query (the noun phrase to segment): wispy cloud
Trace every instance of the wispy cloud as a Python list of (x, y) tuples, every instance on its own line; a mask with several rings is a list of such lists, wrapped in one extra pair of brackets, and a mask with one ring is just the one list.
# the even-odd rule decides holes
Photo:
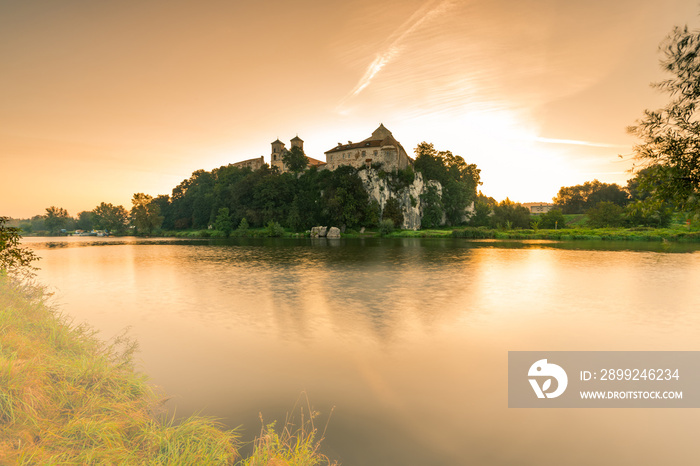
[(628, 146), (614, 144), (600, 143), (585, 141), (565, 139), (560, 139), (539, 137), (535, 137), (531, 139), (536, 142), (552, 144), (579, 145), (592, 147), (615, 148), (623, 148)]
[(375, 58), (370, 64), (361, 78), (356, 85), (347, 96), (343, 99), (339, 105), (340, 108), (348, 100), (360, 94), (363, 90), (367, 88), (378, 73), (388, 64), (400, 55), (403, 45), (406, 39), (424, 24), (437, 16), (444, 14), (452, 4), (452, 0), (430, 0), (424, 4), (416, 11), (389, 36)]

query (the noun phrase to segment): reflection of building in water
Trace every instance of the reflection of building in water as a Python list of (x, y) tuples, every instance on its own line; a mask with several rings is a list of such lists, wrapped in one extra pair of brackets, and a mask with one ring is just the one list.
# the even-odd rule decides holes
[(354, 144), (350, 141), (344, 145), (340, 143), (334, 148), (325, 152), (327, 168), (333, 170), (340, 166), (349, 165), (357, 168), (374, 164), (381, 163), (384, 170), (388, 171), (405, 168), (413, 163), (400, 143), (394, 138), (392, 133), (381, 123), (370, 137)]

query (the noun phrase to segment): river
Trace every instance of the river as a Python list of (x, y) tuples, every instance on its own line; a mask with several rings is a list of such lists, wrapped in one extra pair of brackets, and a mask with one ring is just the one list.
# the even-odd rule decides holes
[(107, 340), (126, 330), (139, 342), (139, 368), (171, 398), (166, 405), (177, 417), (197, 413), (219, 417), (230, 427), (242, 425), (243, 438), (249, 440), (260, 431), (260, 419), (283, 421), (301, 397), (320, 412), (315, 424), (327, 429), (322, 451), (345, 465), (484, 465), (697, 464), (697, 411), (690, 409), (511, 409), (507, 405), (507, 366), (508, 350), (700, 350), (700, 247), (655, 243), (561, 243), (545, 241), (468, 241), (461, 239), (242, 239), (226, 241), (118, 238), (25, 238), (23, 242), (41, 255), (39, 279), (55, 290), (54, 302), (77, 323), (88, 322)]

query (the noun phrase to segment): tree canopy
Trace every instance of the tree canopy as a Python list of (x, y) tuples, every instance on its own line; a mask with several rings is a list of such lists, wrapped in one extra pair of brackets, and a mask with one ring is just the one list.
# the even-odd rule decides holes
[(661, 62), (662, 68), (671, 76), (667, 79), (652, 85), (668, 96), (669, 100), (665, 107), (655, 110), (645, 110), (642, 118), (627, 130), (641, 140), (634, 148), (636, 158), (644, 166), (653, 166), (658, 168), (652, 173), (657, 185), (652, 194), (655, 198), (672, 202), (680, 209), (690, 210), (700, 215), (700, 200), (698, 196), (700, 188), (700, 116), (697, 112), (700, 101), (700, 30), (690, 30), (686, 27), (676, 27), (660, 46), (663, 55)]
[(287, 169), (295, 173), (301, 172), (305, 170), (308, 164), (308, 159), (301, 148), (297, 146), (293, 146), (290, 150), (286, 151), (282, 154), (282, 160)]
[(0, 275), (4, 274), (33, 273), (32, 262), (40, 259), (29, 249), (18, 246), (21, 238), (21, 232), (20, 228), (5, 226), (9, 219), (6, 217), (0, 217)]
[(606, 201), (621, 206), (625, 206), (629, 200), (628, 194), (623, 188), (616, 184), (609, 184), (596, 180), (586, 182), (580, 185), (561, 187), (557, 195), (553, 200), (556, 205), (560, 208), (564, 214), (580, 214), (595, 206), (600, 202)]
[[(414, 164), (415, 170), (422, 173), (425, 181), (434, 180), (439, 181), (443, 188), (441, 202), (448, 223), (455, 225), (463, 223), (467, 220), (466, 210), (477, 198), (477, 188), (480, 184), (480, 171), (475, 164), (467, 164), (463, 157), (453, 154), (449, 151), (437, 151), (432, 143), (422, 142), (415, 149), (416, 158)], [(437, 217), (436, 212), (431, 212), (431, 217)], [(434, 218), (428, 222), (434, 224)]]

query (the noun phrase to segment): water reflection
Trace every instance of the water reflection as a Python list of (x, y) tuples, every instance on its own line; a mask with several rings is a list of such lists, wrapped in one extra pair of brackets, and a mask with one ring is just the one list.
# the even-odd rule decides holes
[[(673, 245), (674, 254), (660, 252), (661, 244), (639, 243), (642, 248), (632, 251), (607, 242), (583, 243), (469, 241), (450, 239), (385, 239), (328, 241), (265, 239), (187, 241), (126, 239), (99, 243), (100, 247), (68, 239), (66, 247), (50, 247), (38, 240), (28, 242), (43, 257), (41, 279), (59, 289), (58, 299), (77, 321), (86, 320), (110, 337), (129, 325), (141, 344), (144, 370), (174, 398), (170, 404), (181, 414), (200, 412), (220, 416), (233, 425), (244, 424), (250, 437), (257, 431), (259, 410), (269, 419), (282, 419), (303, 389), (317, 408), (326, 413), (337, 406), (328, 432), (327, 451), (346, 465), (385, 464), (685, 464), (696, 454), (689, 438), (696, 421), (691, 412), (680, 410), (507, 410), (507, 350), (698, 350), (700, 254), (696, 245)], [(542, 451), (543, 437), (552, 447)]]

